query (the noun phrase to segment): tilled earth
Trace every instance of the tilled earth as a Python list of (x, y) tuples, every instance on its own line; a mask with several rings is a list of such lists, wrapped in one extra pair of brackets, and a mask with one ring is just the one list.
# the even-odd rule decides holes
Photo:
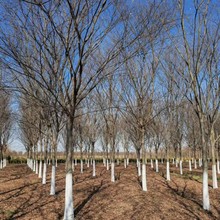
[[(151, 169), (149, 163), (147, 166), (147, 180), (148, 192), (142, 192), (135, 164), (131, 164), (125, 169), (122, 164), (116, 167), (116, 182), (111, 184), (110, 177), (110, 173), (102, 164), (98, 164), (96, 168), (97, 177), (92, 177), (92, 167), (88, 168), (84, 165), (84, 173), (80, 174), (80, 165), (77, 165), (74, 172), (74, 197), (75, 217), (77, 220), (86, 219), (90, 220), (95, 219), (100, 220), (104, 219), (109, 220), (142, 220), (167, 219), (171, 220), (190, 219), (200, 219), (205, 220), (216, 219), (220, 219), (220, 189), (212, 189), (211, 185), (212, 181), (209, 182), (210, 186), (209, 188), (211, 205), (211, 211), (207, 212), (202, 209), (202, 188), (201, 169), (191, 172), (188, 171), (187, 164), (184, 164), (184, 173), (181, 177), (178, 168), (171, 165), (171, 181), (167, 182), (165, 178), (165, 164), (159, 164), (160, 173), (157, 173)], [(50, 178), (51, 166), (48, 164), (47, 184), (43, 185), (37, 175), (24, 164), (20, 165), (9, 165), (0, 171), (0, 220), (9, 219), (54, 220), (63, 218), (64, 204), (65, 169), (64, 164), (58, 164), (56, 176), (56, 196), (49, 195), (50, 191)]]

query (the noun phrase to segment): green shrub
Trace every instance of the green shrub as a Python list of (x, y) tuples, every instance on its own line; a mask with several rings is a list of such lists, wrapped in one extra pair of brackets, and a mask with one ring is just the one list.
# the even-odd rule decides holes
[(11, 158), (9, 162), (8, 160), (9, 163), (16, 164), (27, 163), (27, 159), (23, 158)]

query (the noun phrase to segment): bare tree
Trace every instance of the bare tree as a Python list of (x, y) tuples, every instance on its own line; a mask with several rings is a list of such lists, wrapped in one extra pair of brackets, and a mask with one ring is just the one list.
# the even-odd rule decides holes
[[(112, 75), (111, 75), (107, 77), (107, 78), (100, 86), (97, 90), (97, 103), (101, 111), (102, 116), (103, 120), (104, 134), (105, 143), (107, 148), (107, 153), (109, 149), (110, 150), (111, 156), (111, 181), (115, 183), (115, 157), (117, 142), (117, 137), (119, 133), (119, 129), (118, 127), (120, 111), (119, 112), (120, 101), (120, 97), (117, 93), (118, 91), (118, 87), (117, 78)], [(107, 159), (108, 161), (108, 157), (107, 155)]]
[[(205, 210), (209, 210), (210, 206), (208, 186), (208, 161), (207, 159), (208, 155), (207, 151), (209, 146), (206, 135), (207, 124), (209, 120), (209, 128), (211, 129), (209, 133), (211, 139), (213, 134), (212, 130), (217, 118), (219, 107), (219, 62), (218, 52), (217, 48), (219, 48), (219, 28), (220, 24), (219, 19), (217, 22), (213, 22), (213, 18), (217, 12), (210, 1), (194, 1), (191, 14), (186, 13), (185, 1), (179, 0), (178, 2), (179, 14), (180, 28), (176, 33), (181, 33), (181, 38), (172, 39), (173, 45), (175, 49), (173, 53), (171, 63), (175, 66), (175, 70), (178, 75), (182, 77), (183, 81), (186, 86), (186, 97), (190, 103), (191, 103), (198, 118), (200, 129), (202, 149), (203, 167), (203, 207)], [(213, 163), (213, 183), (216, 183), (216, 170), (215, 159)], [(212, 185), (216, 189), (216, 184)], [(187, 18), (191, 15), (191, 19)]]
[[(139, 34), (132, 33), (133, 39), (123, 40), (126, 32), (129, 36), (128, 30), (122, 22), (119, 29), (119, 23), (123, 18), (117, 1), (112, 2), (107, 0), (93, 1), (68, 1), (49, 1), (45, 2), (37, 1), (27, 1), (25, 2), (17, 1), (10, 5), (5, 4), (5, 11), (9, 20), (11, 33), (9, 38), (9, 32), (2, 30), (1, 39), (1, 52), (5, 57), (4, 62), (5, 66), (8, 70), (21, 84), (26, 81), (31, 83), (35, 82), (42, 88), (46, 89), (47, 95), (52, 96), (56, 99), (59, 106), (65, 114), (66, 118), (66, 186), (64, 219), (73, 219), (72, 176), (72, 155), (73, 133), (75, 114), (78, 107), (85, 98), (96, 86), (103, 78), (103, 73), (112, 74), (114, 71), (110, 63), (118, 56), (120, 52), (133, 42)], [(51, 82), (56, 82), (54, 86), (51, 87)], [(59, 94), (57, 97), (57, 90)]]
[[(3, 87), (2, 83), (2, 79), (0, 78), (0, 120), (0, 169), (2, 169), (5, 165), (6, 167), (6, 158), (4, 158), (4, 154), (6, 151), (8, 147), (8, 142), (11, 136), (12, 130), (12, 125), (13, 121), (12, 114), (10, 107), (10, 94), (6, 93)], [(1, 74), (0, 76), (1, 78)]]

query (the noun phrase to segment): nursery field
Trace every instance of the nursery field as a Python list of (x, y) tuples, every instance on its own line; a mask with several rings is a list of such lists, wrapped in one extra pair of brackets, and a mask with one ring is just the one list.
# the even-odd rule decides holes
[[(207, 212), (202, 209), (202, 188), (201, 169), (189, 173), (186, 167), (182, 176), (178, 174), (179, 169), (171, 165), (171, 181), (167, 182), (165, 178), (165, 164), (160, 164), (160, 170), (158, 174), (147, 165), (147, 180), (148, 192), (142, 191), (135, 164), (131, 164), (125, 169), (122, 164), (115, 167), (116, 177), (116, 183), (110, 182), (110, 172), (101, 164), (97, 164), (96, 171), (96, 177), (92, 177), (92, 169), (85, 166), (84, 173), (80, 175), (80, 165), (76, 165), (74, 173), (74, 196), (75, 218), (80, 220), (87, 219), (129, 220), (160, 219), (201, 219), (205, 220), (216, 219), (220, 219), (220, 189), (211, 189), (211, 178), (209, 184), (211, 211)], [(13, 219), (55, 220), (63, 218), (64, 209), (65, 179), (64, 164), (58, 164), (56, 179), (56, 196), (50, 196), (50, 174), (51, 166), (48, 165), (47, 185), (43, 185), (37, 175), (29, 168), (25, 164), (17, 165), (12, 164), (0, 170), (0, 220)], [(219, 177), (217, 182), (220, 184)]]

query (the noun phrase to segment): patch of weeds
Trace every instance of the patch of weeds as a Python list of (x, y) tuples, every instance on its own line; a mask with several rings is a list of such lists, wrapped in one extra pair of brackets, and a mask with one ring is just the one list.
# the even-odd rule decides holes
[(197, 180), (201, 180), (202, 179), (201, 176), (196, 175), (192, 175), (192, 179)]
[(9, 219), (15, 214), (15, 210), (7, 210), (4, 212), (7, 218), (8, 219)]
[(179, 176), (182, 176), (183, 179), (187, 179), (191, 178), (191, 175), (185, 174)]
[(188, 179), (192, 178), (192, 175), (187, 173), (183, 173), (181, 176), (181, 174), (173, 173), (173, 175), (183, 179)]

